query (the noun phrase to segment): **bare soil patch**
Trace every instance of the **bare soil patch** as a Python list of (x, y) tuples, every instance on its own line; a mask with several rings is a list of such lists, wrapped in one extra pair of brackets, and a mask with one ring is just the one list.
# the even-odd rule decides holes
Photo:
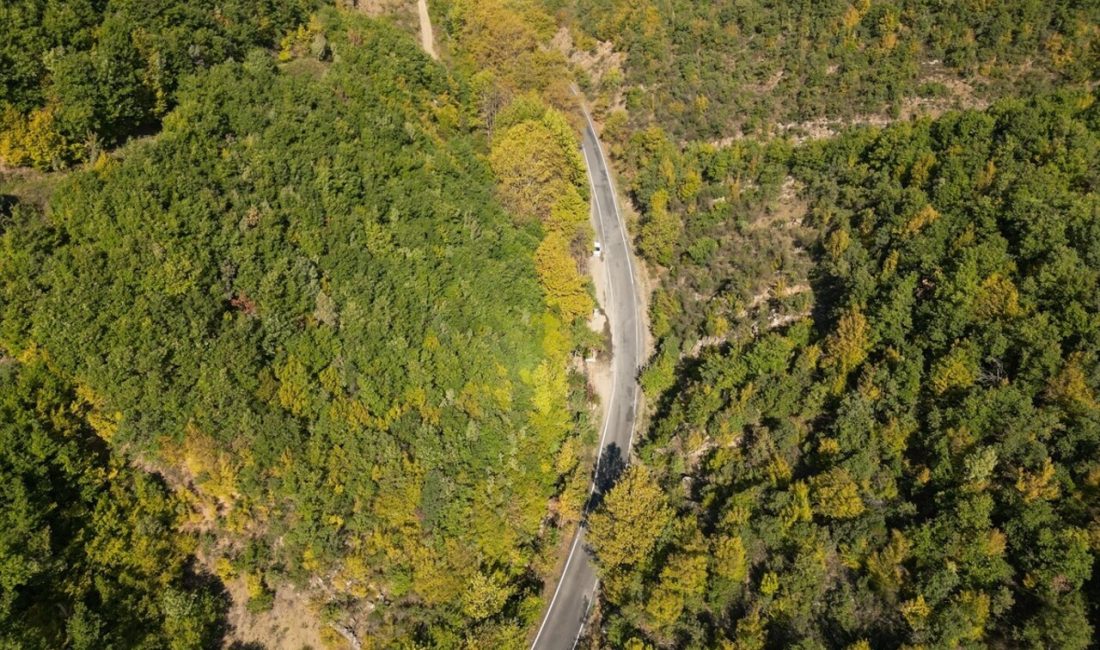
[(280, 586), (276, 592), (273, 606), (270, 610), (256, 614), (249, 612), (246, 606), (248, 594), (245, 582), (241, 577), (228, 583), (226, 587), (232, 599), (228, 620), (231, 628), (227, 640), (227, 646), (237, 643), (244, 645), (258, 645), (269, 650), (293, 650), (349, 647), (348, 643), (334, 631), (322, 626), (318, 615), (307, 594), (288, 584)]

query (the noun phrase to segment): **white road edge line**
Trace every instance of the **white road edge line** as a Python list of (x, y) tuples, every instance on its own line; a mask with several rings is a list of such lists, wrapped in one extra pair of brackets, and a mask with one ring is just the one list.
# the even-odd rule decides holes
[(561, 588), (565, 581), (564, 579), (567, 574), (568, 568), (573, 558), (578, 542), (580, 541), (582, 530), (578, 523), (578, 528), (575, 534), (573, 543), (565, 566), (561, 574), (562, 578), (559, 581), (546, 614), (533, 642), (531, 647), (535, 648), (547, 622)]
[[(532, 643), (531, 649), (536, 647), (553, 610), (555, 603), (563, 584), (580, 539), (582, 531), (580, 521), (567, 560), (556, 588), (535, 638)], [(590, 487), (590, 495), (594, 493), (596, 485), (596, 479), (610, 421), (615, 397), (617, 393), (618, 375), (612, 363), (613, 382), (611, 395), (605, 412), (604, 423), (599, 444), (595, 469)], [(589, 156), (582, 145), (582, 152), (585, 158), (586, 170), (593, 195), (593, 199), (596, 207), (597, 218), (602, 234), (604, 225), (603, 211), (599, 199), (599, 193), (596, 187), (591, 167)], [(610, 304), (614, 304), (613, 284), (610, 277), (609, 265), (604, 264), (604, 269), (607, 276), (609, 294), (608, 299)], [(574, 643), (574, 649), (583, 631), (584, 626), (583, 622)], [(598, 136), (596, 138), (597, 148), (599, 145)], [(628, 260), (629, 264), (629, 249), (627, 249)], [(593, 136), (597, 135), (593, 128)], [(636, 402), (636, 387), (635, 389), (635, 404)], [(588, 609), (585, 613), (587, 617)]]
[[(637, 342), (640, 346), (643, 341), (637, 309), (637, 291), (635, 286), (634, 271), (632, 260), (633, 255), (625, 233), (625, 228), (617, 199), (617, 191), (598, 135), (582, 97), (581, 107), (596, 144), (600, 159), (605, 171), (605, 176), (608, 182), (619, 231), (625, 249), (630, 281), (634, 299), (631, 301), (635, 324)], [(635, 381), (633, 396), (633, 403), (634, 417), (631, 425), (627, 451), (628, 459), (633, 443), (633, 439), (636, 427), (638, 400), (638, 385)], [(635, 359), (635, 372), (641, 370)], [(574, 84), (573, 92), (579, 95)]]
[(597, 593), (599, 585), (599, 581), (598, 578), (593, 588), (593, 597), (589, 602), (583, 616), (581, 625), (576, 636), (571, 650), (575, 650), (585, 630), (589, 613), (594, 605), (595, 595)]
[[(593, 494), (596, 486), (596, 478), (598, 474), (607, 432), (611, 417), (619, 379), (612, 362), (612, 376), (613, 382), (611, 396), (605, 411), (604, 422), (598, 447), (597, 459), (589, 494)], [(602, 233), (604, 224), (604, 219), (593, 177), (589, 167), (588, 176), (596, 207), (597, 217)], [(608, 283), (609, 303), (614, 304), (614, 291), (608, 264), (603, 264)], [(585, 151), (586, 169), (588, 166), (588, 155)]]
[[(589, 154), (584, 148), (582, 143), (582, 154), (584, 155), (586, 166), (586, 172), (592, 192), (593, 200), (597, 214), (597, 220), (600, 230), (599, 235), (602, 242), (607, 243), (605, 228), (604, 217), (594, 179), (591, 170), (591, 163), (589, 159)], [(606, 263), (601, 256), (600, 262), (604, 269), (607, 283), (608, 294), (608, 301), (610, 305), (614, 305), (615, 294), (610, 272), (610, 264)]]

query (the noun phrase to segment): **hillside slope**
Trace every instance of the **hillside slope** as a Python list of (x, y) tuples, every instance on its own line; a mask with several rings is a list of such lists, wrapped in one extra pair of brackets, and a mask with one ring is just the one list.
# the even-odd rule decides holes
[(164, 475), (188, 500), (190, 515), (182, 529), (202, 535), (201, 554), (223, 579), (248, 583), (251, 609), (264, 610), (282, 580), (310, 586), (321, 615), (384, 643), (399, 638), (451, 648), (462, 637), (489, 644), (520, 638), (535, 612), (536, 570), (549, 503), (577, 466), (576, 433), (566, 367), (571, 325), (546, 307), (534, 260), (542, 225), (518, 221), (498, 206), (485, 143), (467, 86), (418, 50), (413, 40), (383, 23), (328, 10), (286, 38), (282, 65), (259, 49), (186, 80), (160, 134), (71, 177), (54, 193), (46, 215), (20, 209), (4, 223), (0, 261), (0, 342), (11, 354), (37, 347), (89, 397), (99, 435), (115, 450)]
[[(1089, 647), (1100, 594), (1094, 564), (1100, 545), (1100, 405), (1096, 398), (1100, 342), (1099, 113), (1095, 95), (1067, 94), (998, 104), (986, 112), (963, 112), (881, 130), (865, 129), (794, 150), (789, 172), (802, 183), (810, 222), (821, 233), (814, 248), (814, 308), (809, 318), (708, 352), (676, 373), (639, 453), (644, 462), (615, 488), (589, 532), (602, 569), (607, 601), (603, 645), (650, 642), (660, 647)], [(620, 522), (626, 510), (644, 531)]]

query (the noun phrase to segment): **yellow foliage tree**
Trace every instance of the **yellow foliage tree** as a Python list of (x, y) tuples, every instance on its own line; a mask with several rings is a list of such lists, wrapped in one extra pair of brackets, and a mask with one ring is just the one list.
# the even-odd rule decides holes
[(508, 585), (506, 580), (497, 574), (488, 577), (480, 571), (475, 573), (463, 595), (463, 612), (473, 620), (483, 620), (499, 612), (514, 590)]
[(733, 582), (741, 582), (747, 577), (748, 567), (745, 548), (739, 536), (721, 538), (715, 543), (714, 554), (714, 569), (716, 574)]
[(548, 230), (561, 232), (567, 239), (571, 240), (580, 235), (590, 235), (591, 228), (589, 220), (589, 205), (584, 199), (576, 188), (572, 186), (566, 186), (558, 199), (551, 208), (549, 217), (545, 224)]
[(825, 244), (825, 248), (831, 259), (837, 262), (850, 246), (851, 241), (851, 237), (848, 230), (842, 228), (833, 231), (827, 238)]
[(1018, 290), (1011, 279), (1000, 274), (993, 274), (983, 281), (977, 296), (973, 302), (973, 308), (975, 315), (984, 320), (999, 316), (1018, 317), (1022, 312), (1019, 302)]
[(568, 242), (561, 232), (550, 232), (536, 250), (535, 257), (536, 270), (547, 296), (547, 301), (550, 306), (557, 309), (565, 322), (571, 323), (578, 317), (589, 314), (593, 308), (593, 301), (587, 290), (585, 278), (578, 272), (576, 264), (569, 252)]
[(680, 184), (678, 192), (680, 199), (686, 203), (692, 202), (702, 189), (703, 183), (700, 172), (692, 168), (685, 172)]
[(801, 521), (806, 522), (812, 520), (812, 512), (809, 495), (809, 486), (803, 481), (796, 481), (791, 484), (789, 493), (790, 497), (790, 501), (784, 507), (782, 511), (784, 525), (790, 526)]
[(938, 220), (940, 216), (939, 212), (930, 204), (927, 204), (914, 214), (907, 222), (904, 228), (904, 233), (911, 236), (917, 234), (927, 226)]
[(1086, 375), (1082, 368), (1083, 359), (1081, 353), (1076, 353), (1070, 356), (1062, 370), (1049, 384), (1047, 390), (1047, 396), (1069, 410), (1076, 412), (1087, 412), (1097, 409), (1097, 404), (1094, 394), (1088, 383)]
[(658, 584), (646, 605), (646, 611), (657, 630), (666, 630), (678, 621), (688, 599), (702, 594), (706, 586), (707, 572), (707, 557), (700, 553), (689, 552), (673, 555), (661, 572)]
[[(985, 630), (990, 614), (991, 600), (988, 594), (979, 591), (967, 590), (956, 596), (959, 604), (958, 610), (965, 624), (962, 631), (961, 638), (955, 641), (970, 641), (974, 642), (981, 641), (985, 634)], [(960, 642), (955, 645), (962, 645)]]
[(1024, 500), (1029, 503), (1038, 500), (1054, 500), (1060, 495), (1060, 487), (1055, 478), (1056, 469), (1049, 457), (1044, 459), (1042, 467), (1037, 471), (1028, 471), (1021, 468), (1017, 469), (1017, 480), (1014, 487), (1023, 495)]
[(867, 320), (858, 307), (852, 307), (844, 312), (839, 319), (836, 332), (828, 339), (826, 350), (828, 357), (828, 361), (838, 369), (838, 376), (833, 391), (839, 392), (843, 387), (850, 372), (856, 368), (865, 360), (870, 349), (869, 328)]
[(471, 581), (464, 578), (463, 573), (470, 574), (470, 560), (461, 550), (455, 540), (449, 540), (440, 551), (420, 544), (412, 545), (411, 559), (413, 579), (412, 588), (428, 605), (433, 606), (466, 601), (467, 590)]
[(776, 593), (780, 587), (778, 574), (774, 572), (768, 572), (763, 575), (759, 588), (762, 595), (769, 596)]
[(559, 496), (558, 509), (558, 515), (561, 521), (571, 523), (579, 521), (582, 515), (584, 506), (588, 496), (589, 477), (584, 465), (577, 464), (568, 477), (564, 488)]
[(908, 557), (911, 549), (911, 544), (903, 534), (896, 530), (891, 530), (891, 542), (884, 548), (871, 554), (867, 562), (868, 570), (875, 584), (881, 590), (893, 596), (902, 585), (906, 573), (903, 563)]
[(946, 355), (935, 363), (932, 370), (931, 385), (934, 392), (939, 395), (953, 389), (970, 387), (976, 381), (978, 373), (977, 360), (972, 346), (965, 344), (961, 344), (956, 346)]
[(923, 628), (929, 615), (931, 614), (931, 610), (922, 593), (915, 598), (905, 601), (900, 605), (899, 610), (903, 617), (914, 630), (918, 630)]
[(639, 248), (646, 257), (656, 262), (666, 266), (672, 263), (676, 245), (683, 231), (683, 222), (675, 212), (668, 210), (669, 197), (668, 192), (662, 189), (654, 193), (650, 200), (650, 205), (648, 213), (639, 233)]
[(295, 415), (302, 415), (309, 404), (310, 386), (310, 377), (307, 369), (296, 357), (289, 357), (285, 363), (276, 369), (276, 375), (279, 381), (278, 397), (281, 405)]
[(568, 96), (566, 60), (562, 52), (539, 46), (541, 38), (547, 38), (552, 34), (539, 32), (554, 25), (554, 20), (532, 2), (517, 3), (500, 0), (458, 0), (452, 4), (449, 18), (454, 30), (459, 65), (471, 71), (487, 71), (494, 77), (494, 85), (507, 94), (534, 90), (566, 100)]
[(60, 131), (57, 119), (57, 109), (53, 106), (46, 106), (35, 110), (25, 117), (9, 104), (0, 113), (0, 162), (12, 166), (32, 165), (40, 169), (56, 168), (62, 164), (70, 157), (72, 148)]
[(625, 471), (617, 484), (608, 492), (600, 509), (593, 513), (589, 519), (588, 541), (602, 567), (606, 569), (636, 565), (647, 558), (655, 546), (659, 538), (673, 519), (673, 512), (667, 502), (663, 491), (648, 468), (643, 465), (633, 465)]
[(570, 174), (570, 164), (568, 155), (560, 146), (560, 140), (545, 124), (533, 121), (527, 121), (506, 129), (494, 139), (490, 154), (490, 164), (498, 180), (498, 193), (502, 203), (514, 215), (522, 221), (547, 220), (550, 216), (551, 210), (567, 187)]
[(550, 107), (542, 116), (540, 121), (553, 135), (560, 149), (564, 155), (566, 164), (563, 170), (566, 178), (575, 189), (587, 190), (587, 172), (585, 163), (580, 150), (578, 133), (562, 113)]
[(752, 609), (745, 617), (738, 621), (733, 643), (726, 646), (734, 650), (762, 650), (765, 646), (767, 637), (766, 622), (762, 616), (758, 605)]
[(845, 468), (835, 468), (827, 472), (814, 477), (811, 482), (815, 512), (824, 516), (838, 519), (853, 518), (863, 513), (865, 506), (860, 496), (858, 486)]
[(14, 106), (5, 103), (0, 110), (0, 163), (10, 166), (20, 166), (29, 163), (20, 144), (27, 127), (26, 119)]

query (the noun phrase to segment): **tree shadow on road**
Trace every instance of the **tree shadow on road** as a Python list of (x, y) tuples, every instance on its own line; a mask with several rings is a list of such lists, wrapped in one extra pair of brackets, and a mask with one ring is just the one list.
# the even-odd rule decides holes
[(616, 443), (610, 443), (605, 447), (598, 462), (594, 482), (595, 489), (588, 502), (586, 510), (592, 510), (598, 507), (602, 500), (603, 496), (617, 481), (625, 469), (627, 460), (624, 455), (621, 448)]

